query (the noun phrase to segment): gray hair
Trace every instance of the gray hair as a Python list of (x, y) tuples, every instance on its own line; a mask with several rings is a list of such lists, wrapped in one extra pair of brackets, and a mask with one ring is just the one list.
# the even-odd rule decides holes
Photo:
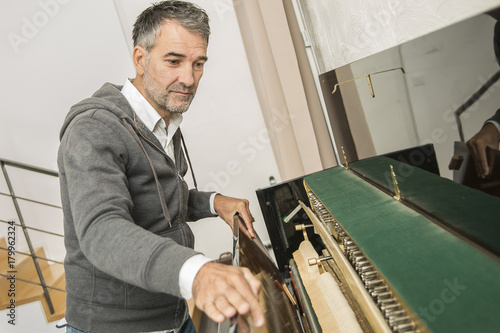
[(177, 22), (187, 30), (203, 37), (208, 43), (210, 32), (209, 19), (207, 13), (202, 9), (193, 3), (182, 1), (167, 0), (158, 3), (154, 3), (138, 16), (133, 29), (133, 37), (134, 47), (139, 45), (145, 48), (149, 54), (154, 45), (162, 24), (167, 20), (173, 20)]

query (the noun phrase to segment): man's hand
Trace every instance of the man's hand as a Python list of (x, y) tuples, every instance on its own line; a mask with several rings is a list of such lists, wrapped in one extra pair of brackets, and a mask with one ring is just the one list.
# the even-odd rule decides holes
[(244, 232), (250, 239), (256, 238), (255, 232), (252, 224), (254, 221), (249, 209), (249, 204), (248, 200), (229, 197), (217, 194), (214, 199), (214, 207), (219, 217), (221, 217), (233, 230), (233, 217), (237, 212), (243, 220), (247, 228), (241, 228), (240, 230)]
[(216, 322), (222, 322), (227, 318), (231, 318), (238, 314), (243, 315), (250, 313), (256, 327), (261, 327), (264, 323), (264, 317), (258, 302), (258, 297), (261, 287), (260, 281), (252, 274), (248, 268), (225, 265), (211, 262), (204, 265), (197, 274), (193, 283), (193, 296), (196, 306), (207, 314), (210, 318)]
[(468, 148), (471, 153), (476, 167), (477, 173), (479, 178), (484, 178), (490, 174), (492, 170), (493, 165), (488, 165), (486, 153), (486, 146), (498, 150), (499, 142), (499, 133), (495, 125), (487, 122), (479, 132), (466, 143)]

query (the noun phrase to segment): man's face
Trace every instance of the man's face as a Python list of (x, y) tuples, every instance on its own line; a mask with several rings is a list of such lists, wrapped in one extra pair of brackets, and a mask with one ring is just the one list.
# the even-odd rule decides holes
[(183, 113), (188, 109), (197, 89), (200, 80), (203, 74), (203, 68), (206, 61), (207, 43), (201, 36), (190, 32), (174, 21), (168, 21), (163, 24), (154, 46), (147, 57), (143, 81), (145, 91), (150, 96), (145, 96), (156, 109), (160, 108), (173, 113)]

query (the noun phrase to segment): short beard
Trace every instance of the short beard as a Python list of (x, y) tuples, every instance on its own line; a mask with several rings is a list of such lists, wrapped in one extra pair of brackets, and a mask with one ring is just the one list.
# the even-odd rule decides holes
[[(175, 83), (164, 89), (154, 84), (152, 80), (150, 80), (149, 73), (149, 60), (150, 56), (148, 54), (146, 61), (143, 83), (145, 91), (154, 102), (163, 109), (168, 111), (172, 113), (183, 113), (187, 111), (194, 97), (195, 87), (193, 86), (188, 87), (181, 83)], [(172, 103), (169, 93), (172, 91), (180, 91), (190, 93), (190, 95), (183, 97), (176, 97), (180, 99), (184, 102), (180, 105)]]

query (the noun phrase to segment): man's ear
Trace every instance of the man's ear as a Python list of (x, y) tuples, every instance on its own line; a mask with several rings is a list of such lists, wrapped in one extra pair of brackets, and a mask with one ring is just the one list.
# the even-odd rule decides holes
[(136, 69), (137, 74), (142, 76), (144, 74), (147, 56), (146, 50), (141, 46), (135, 46), (133, 52), (133, 59), (134, 65)]

